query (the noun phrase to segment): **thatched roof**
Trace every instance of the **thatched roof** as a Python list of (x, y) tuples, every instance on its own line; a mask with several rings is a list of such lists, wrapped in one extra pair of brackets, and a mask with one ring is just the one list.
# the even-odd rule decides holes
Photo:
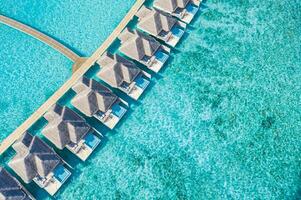
[(99, 111), (104, 112), (111, 108), (111, 107), (115, 102), (118, 98), (112, 91), (98, 82), (92, 79), (89, 79), (85, 77), (82, 77), (72, 88), (77, 94), (72, 100), (71, 102), (73, 106), (74, 106), (83, 113), (88, 116), (91, 117)]
[(129, 84), (133, 82), (133, 81), (136, 77), (141, 71), (135, 64), (122, 57), (117, 54), (111, 54), (107, 52), (106, 53), (102, 55), (100, 59), (96, 62), (100, 65), (101, 69), (97, 75), (106, 82), (114, 87), (119, 87), (121, 86), (123, 82), (125, 82)]
[(56, 103), (43, 117), (49, 122), (46, 126), (42, 131), (43, 135), (48, 139), (60, 149), (62, 149), (70, 143), (77, 143), (88, 133), (91, 128), (91, 126), (87, 124), (85, 120), (75, 112), (69, 108), (65, 106), (63, 107), (57, 104)]
[(184, 9), (190, 1), (191, 0), (155, 0), (154, 2), (154, 6), (161, 7), (164, 11), (171, 12), (171, 13), (175, 11), (176, 9), (181, 8), (179, 9)]
[(36, 136), (32, 136), (30, 133), (26, 132), (22, 137), (13, 144), (13, 147), (17, 154), (9, 163), (9, 166), (22, 178), (24, 182), (29, 183), (34, 178), (38, 175), (44, 177), (48, 175), (61, 161), (59, 157), (52, 148), (51, 148), (39, 138)]
[(29, 200), (30, 198), (23, 190), (21, 185), (12, 175), (7, 172), (4, 168), (0, 167), (0, 199), (15, 200), (23, 200), (27, 199)]
[(164, 14), (154, 9), (148, 8), (144, 6), (137, 12), (136, 16), (139, 18), (138, 27), (146, 31), (155, 36), (159, 36), (162, 32), (166, 33), (170, 32), (173, 27), (177, 22), (178, 21), (174, 18)]
[(121, 41), (121, 46), (119, 49), (121, 52), (130, 57), (137, 60), (142, 60), (145, 56), (150, 57), (152, 57), (156, 52), (161, 45), (160, 43), (153, 38), (142, 33), (136, 30), (131, 30), (127, 27), (118, 37)]

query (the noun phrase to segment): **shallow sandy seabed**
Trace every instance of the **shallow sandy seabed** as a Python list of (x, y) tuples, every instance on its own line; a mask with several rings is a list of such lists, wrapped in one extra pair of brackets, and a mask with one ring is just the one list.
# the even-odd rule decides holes
[[(132, 106), (132, 111), (115, 131), (107, 133), (108, 142), (100, 149), (84, 164), (77, 164), (72, 178), (58, 194), (58, 199), (235, 199), (299, 199), (301, 194), (300, 168), (301, 136), (300, 108), (301, 76), (301, 31), (300, 27), (301, 15), (301, 1), (278, 0), (258, 1), (227, 1), (207, 0), (199, 15), (190, 28), (185, 38), (172, 55), (173, 58), (142, 99), (140, 103)], [(43, 196), (42, 192), (36, 192), (36, 195)]]

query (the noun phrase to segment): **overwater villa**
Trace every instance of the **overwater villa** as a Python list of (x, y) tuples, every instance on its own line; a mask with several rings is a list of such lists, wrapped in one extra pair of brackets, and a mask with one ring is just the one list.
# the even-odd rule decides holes
[(149, 84), (150, 82), (151, 75), (147, 73), (139, 68), (132, 62), (128, 60), (117, 54), (112, 54), (107, 52), (102, 55), (100, 59), (97, 60), (97, 64), (100, 66), (100, 70), (97, 75), (101, 79), (111, 86), (118, 89), (122, 91), (131, 97), (136, 100), (140, 97)]
[(127, 27), (118, 37), (121, 42), (121, 47), (120, 45), (119, 51), (128, 57), (132, 59), (137, 61), (146, 66), (151, 70), (157, 73), (163, 66), (169, 57), (170, 49), (166, 46), (161, 44), (151, 36), (148, 36), (139, 31), (135, 30), (131, 30)]
[(15, 178), (7, 171), (4, 168), (0, 167), (0, 200), (34, 200), (34, 199), (30, 193), (23, 187), (19, 181)]
[(178, 20), (171, 16), (152, 8), (148, 8), (144, 6), (139, 9), (136, 15), (138, 17), (138, 21), (137, 28), (161, 40), (167, 44), (173, 47), (175, 47), (183, 35), (185, 31), (186, 27), (185, 23)]
[(203, 1), (199, 0), (155, 0), (153, 6), (157, 9), (167, 13), (178, 18), (188, 24), (189, 23), (190, 23), (198, 11), (199, 9), (200, 3)]
[(98, 137), (102, 137), (102, 135), (94, 129), (79, 115), (76, 112), (65, 106), (64, 107), (56, 103), (43, 117), (49, 122), (42, 130), (43, 135), (59, 149), (64, 149), (65, 147), (82, 160), (85, 161), (91, 154), (101, 141), (102, 140)]
[(29, 132), (25, 132), (21, 138), (14, 143), (12, 147), (17, 153), (14, 157), (8, 164), (14, 171), (25, 183), (29, 183), (33, 181), (40, 187), (46, 190), (50, 195), (54, 195), (70, 176), (71, 172), (65, 167), (65, 163), (53, 149), (44, 142), (37, 136), (32, 136)]
[(111, 129), (113, 129), (125, 114), (127, 110), (126, 108), (127, 104), (126, 102), (117, 96), (109, 89), (98, 82), (92, 79), (88, 78), (84, 76), (71, 88), (78, 94), (71, 100), (72, 105), (77, 109), (84, 114), (89, 117), (94, 117)]

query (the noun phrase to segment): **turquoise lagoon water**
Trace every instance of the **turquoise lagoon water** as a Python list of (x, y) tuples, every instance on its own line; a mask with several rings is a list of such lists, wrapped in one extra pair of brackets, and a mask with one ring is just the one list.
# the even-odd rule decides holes
[[(301, 149), (300, 95), (301, 89), (301, 46), (301, 2), (285, 0), (249, 1), (229, 1), (208, 0), (199, 15), (190, 27), (185, 38), (172, 55), (172, 59), (160, 75), (153, 78), (153, 84), (139, 103), (132, 104), (131, 111), (115, 130), (106, 133), (107, 141), (86, 163), (75, 162), (72, 178), (57, 195), (56, 199), (231, 199), (301, 199), (301, 181), (300, 177), (301, 161), (300, 157)], [(45, 197), (39, 189), (33, 193), (40, 197)], [(70, 160), (67, 153), (63, 152), (64, 157)], [(90, 121), (96, 125), (96, 121)]]
[[(2, 117), (0, 125), (0, 140), (2, 140), (16, 128), (25, 120), (71, 76), (72, 62), (57, 52), (46, 45), (26, 35), (4, 25), (0, 23), (0, 67), (1, 73), (0, 78), (1, 84), (0, 93), (0, 113)], [(82, 56), (88, 56), (92, 54), (115, 28), (131, 6), (135, 0), (127, 1), (120, 0), (112, 2), (91, 0), (83, 1), (66, 0), (62, 1), (50, 0), (45, 1), (31, 0), (0, 0), (0, 13), (8, 16), (39, 29), (69, 46)]]

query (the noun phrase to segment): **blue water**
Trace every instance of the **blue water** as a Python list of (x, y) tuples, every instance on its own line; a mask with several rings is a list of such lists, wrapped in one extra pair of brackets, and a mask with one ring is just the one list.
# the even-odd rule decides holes
[(143, 90), (145, 90), (150, 83), (150, 81), (142, 77), (141, 77), (137, 79), (136, 80), (136, 85), (142, 89)]
[(123, 107), (119, 104), (114, 104), (116, 105), (113, 105), (112, 109), (112, 113), (119, 118), (122, 118), (127, 111), (127, 109)]
[[(0, 140), (3, 139), (15, 129), (25, 120), (71, 76), (72, 66), (73, 63), (57, 52), (44, 44), (26, 35), (4, 25), (0, 24), (0, 68), (1, 72), (0, 79), (0, 113), (1, 117), (0, 130)], [(119, 0), (113, 2), (104, 0), (88, 0), (84, 1), (64, 0), (60, 1), (52, 0), (43, 1), (35, 0), (0, 0), (0, 13), (20, 21), (36, 28), (59, 40), (76, 51), (82, 56), (88, 56), (92, 54), (108, 36), (114, 29), (132, 6), (134, 0), (123, 1)]]
[(19, 32), (0, 24), (0, 71), (1, 69), (0, 81), (1, 85), (0, 90), (0, 113), (1, 117), (0, 130), (0, 140), (4, 139), (9, 134), (21, 124), (25, 120), (57, 89), (70, 77), (72, 62), (43, 44)]
[(66, 178), (70, 177), (70, 173), (63, 165), (59, 165), (59, 166), (55, 168), (54, 173), (55, 178), (62, 183), (63, 183), (68, 179)]
[(96, 146), (100, 143), (100, 139), (98, 137), (91, 133), (88, 133), (85, 137), (85, 144), (86, 144), (93, 150), (94, 150)]
[(161, 63), (165, 63), (169, 57), (169, 55), (161, 51), (159, 51), (155, 54), (157, 61), (158, 59)]
[[(132, 104), (131, 109), (115, 130), (105, 133), (107, 141), (103, 148), (98, 148), (86, 163), (76, 163), (70, 179), (57, 195), (57, 199), (191, 199), (301, 199), (301, 193), (301, 134), (300, 105), (301, 83), (301, 2), (297, 0), (238, 1), (232, 0), (225, 1), (207, 0), (202, 10), (175, 51), (171, 54), (171, 58), (159, 76), (152, 79), (152, 84), (143, 96), (140, 102)], [(41, 198), (41, 190), (31, 191)], [(100, 124), (95, 120), (89, 121), (98, 128)], [(63, 153), (64, 158), (70, 160), (71, 154)], [(61, 27), (65, 32), (67, 27)]]
[(193, 14), (194, 15), (198, 12), (198, 8), (191, 4), (189, 4), (186, 9), (187, 9), (188, 12)]
[(171, 31), (173, 35), (179, 38), (181, 38), (185, 32), (184, 30), (183, 30), (179, 27), (174, 27)]

